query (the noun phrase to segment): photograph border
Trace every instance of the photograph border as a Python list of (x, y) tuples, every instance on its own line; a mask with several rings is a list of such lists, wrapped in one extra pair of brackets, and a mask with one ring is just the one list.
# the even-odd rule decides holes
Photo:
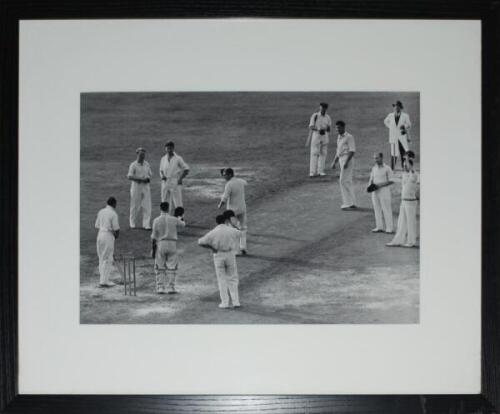
[[(170, 412), (195, 410), (199, 412), (255, 412), (263, 409), (277, 413), (294, 411), (301, 412), (403, 413), (427, 413), (440, 412), (463, 413), (474, 412), (493, 413), (500, 405), (500, 333), (498, 327), (500, 319), (500, 284), (495, 279), (500, 270), (499, 247), (500, 226), (496, 216), (500, 208), (500, 165), (495, 158), (500, 152), (500, 146), (496, 137), (500, 136), (500, 83), (495, 77), (500, 68), (500, 2), (492, 1), (457, 0), (451, 3), (445, 0), (414, 0), (403, 2), (393, 0), (308, 2), (293, 0), (285, 3), (276, 1), (239, 1), (173, 2), (129, 0), (112, 1), (80, 0), (69, 2), (58, 0), (43, 0), (36, 2), (24, 0), (4, 0), (0, 5), (0, 157), (4, 172), (0, 177), (2, 196), (0, 200), (0, 214), (2, 218), (0, 269), (0, 412), (28, 413), (34, 411), (56, 413), (111, 412)], [(27, 19), (180, 18), (228, 18), (232, 17), (293, 18), (454, 19), (474, 19), (482, 21), (482, 298), (482, 393), (477, 395), (396, 395), (374, 396), (361, 395), (297, 396), (214, 396), (74, 395), (19, 395), (18, 390), (18, 197), (18, 161), (19, 21)]]

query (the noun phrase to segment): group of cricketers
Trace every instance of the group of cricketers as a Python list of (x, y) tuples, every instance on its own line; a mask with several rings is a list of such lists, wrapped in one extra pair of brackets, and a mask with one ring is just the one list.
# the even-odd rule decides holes
[[(374, 165), (371, 171), (367, 189), (371, 193), (376, 225), (372, 232), (377, 233), (384, 232), (390, 234), (394, 233), (393, 219), (390, 186), (394, 185), (394, 178), (393, 171), (396, 167), (398, 157), (401, 161), (402, 175), (401, 203), (396, 235), (386, 246), (417, 247), (417, 209), (419, 197), (419, 176), (414, 167), (415, 154), (409, 147), (411, 122), (408, 113), (403, 111), (403, 103), (398, 100), (393, 105), (394, 111), (388, 114), (384, 120), (384, 124), (389, 130), (389, 140), (391, 159), (391, 166), (386, 165), (383, 160), (383, 152), (374, 153)], [(346, 131), (346, 123), (339, 119), (335, 124), (337, 134), (337, 149), (331, 167), (335, 168), (338, 163), (340, 167), (339, 183), (342, 199), (341, 210), (353, 210), (357, 208), (353, 182), (354, 160), (356, 149), (354, 137)], [(309, 127), (309, 135), (306, 143), (306, 147), (310, 146), (310, 178), (325, 176), (325, 165), (330, 134), (332, 126), (331, 118), (327, 113), (328, 103), (322, 102), (318, 111), (311, 116)]]
[[(160, 215), (151, 222), (151, 197), (150, 182), (153, 175), (149, 163), (145, 160), (146, 152), (142, 146), (136, 150), (137, 158), (129, 167), (127, 178), (131, 182), (130, 195), (130, 229), (140, 228), (151, 230), (152, 252), (155, 262), (156, 293), (160, 294), (167, 293), (176, 293), (176, 277), (179, 263), (177, 249), (178, 230), (186, 226), (182, 196), (182, 184), (189, 171), (189, 166), (174, 150), (175, 144), (170, 141), (165, 144), (165, 153), (160, 162), (161, 194)], [(394, 110), (385, 118), (384, 123), (389, 130), (391, 166), (384, 164), (382, 152), (374, 154), (374, 165), (371, 171), (367, 189), (371, 194), (376, 224), (372, 232), (394, 234), (390, 187), (395, 183), (393, 171), (399, 158), (402, 166), (402, 178), (401, 203), (396, 233), (393, 239), (387, 246), (417, 247), (417, 210), (419, 195), (419, 176), (414, 167), (415, 153), (409, 149), (411, 124), (409, 115), (404, 111), (401, 100), (393, 104)], [(247, 255), (247, 220), (245, 196), (246, 181), (235, 176), (233, 168), (225, 168), (220, 171), (226, 182), (218, 207), (226, 210), (215, 218), (216, 227), (197, 241), (199, 245), (212, 251), (221, 301), (219, 308), (240, 308), (236, 255)], [(107, 200), (107, 206), (99, 211), (95, 225), (98, 230), (97, 243), (97, 252), (99, 259), (100, 287), (111, 287), (115, 285), (110, 279), (114, 250), (114, 242), (119, 234), (118, 216), (115, 210), (117, 202), (113, 196)], [(339, 119), (335, 124), (337, 134), (337, 149), (330, 168), (340, 167), (339, 183), (342, 197), (341, 210), (357, 210), (353, 181), (354, 161), (356, 151), (355, 138), (346, 131), (346, 123)], [(326, 175), (325, 166), (332, 122), (327, 112), (328, 104), (322, 101), (318, 112), (312, 115), (309, 125), (309, 133), (306, 146), (310, 146), (310, 162), (309, 177), (314, 178)]]

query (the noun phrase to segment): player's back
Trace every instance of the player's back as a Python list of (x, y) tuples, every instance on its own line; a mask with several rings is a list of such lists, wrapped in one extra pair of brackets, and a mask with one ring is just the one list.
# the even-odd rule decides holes
[(118, 230), (118, 216), (115, 210), (108, 206), (106, 206), (99, 211), (97, 217), (95, 227), (101, 230), (107, 231)]
[(178, 237), (177, 226), (184, 227), (185, 225), (184, 221), (176, 217), (171, 216), (167, 214), (162, 214), (153, 221), (152, 239), (153, 238), (159, 241), (160, 240), (177, 240)]
[(227, 182), (226, 187), (227, 185), (226, 191), (228, 195), (228, 209), (233, 210), (237, 214), (241, 213), (246, 211), (245, 192), (246, 181), (240, 178), (233, 177)]

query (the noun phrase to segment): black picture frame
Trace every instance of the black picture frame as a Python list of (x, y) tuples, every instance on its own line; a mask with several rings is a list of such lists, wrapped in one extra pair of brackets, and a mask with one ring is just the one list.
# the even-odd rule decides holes
[[(500, 284), (497, 280), (500, 268), (500, 221), (495, 218), (500, 210), (500, 163), (496, 161), (500, 153), (500, 84), (496, 78), (500, 64), (500, 2), (496, 0), (475, 1), (471, 0), (410, 0), (405, 2), (398, 0), (318, 0), (260, 1), (215, 0), (200, 2), (189, 0), (178, 1), (142, 0), (1, 0), (0, 5), (0, 162), (2, 169), (0, 179), (1, 254), (0, 263), (0, 412), (13, 413), (109, 413), (132, 412), (137, 413), (202, 412), (342, 413), (493, 413), (500, 409), (500, 333), (498, 328), (500, 320)], [(19, 20), (28, 19), (174, 18), (213, 18), (219, 17), (331, 18), (479, 19), (482, 23), (482, 134), (478, 131), (477, 139), (482, 138), (482, 395), (450, 395), (420, 396), (416, 395), (356, 396), (335, 395), (323, 396), (176, 396), (172, 395), (158, 396), (132, 395), (120, 396), (46, 395), (19, 395), (17, 385), (18, 363), (18, 270), (17, 227), (18, 193), (18, 63)]]

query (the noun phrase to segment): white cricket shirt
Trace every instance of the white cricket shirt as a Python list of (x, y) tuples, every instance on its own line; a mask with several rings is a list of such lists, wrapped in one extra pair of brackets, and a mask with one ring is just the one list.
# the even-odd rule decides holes
[(384, 183), (388, 181), (394, 181), (394, 178), (392, 169), (384, 163), (382, 166), (378, 166), (377, 164), (372, 167), (370, 178), (372, 183), (376, 184), (380, 184)]
[(152, 231), (151, 238), (158, 241), (163, 240), (169, 240), (173, 241), (178, 239), (177, 227), (185, 227), (185, 222), (179, 218), (170, 215), (162, 212), (160, 216), (154, 219), (152, 227)]
[(203, 245), (208, 245), (215, 249), (215, 250), (224, 252), (235, 251), (237, 250), (239, 245), (240, 231), (232, 227), (228, 226), (224, 224), (219, 224), (212, 230), (204, 236), (198, 240), (198, 244)]
[(412, 200), (416, 199), (419, 181), (419, 174), (416, 172), (409, 171), (411, 172), (403, 172), (402, 179), (402, 187), (401, 198), (404, 199)]
[[(321, 112), (317, 112), (312, 115), (310, 120), (309, 127), (315, 127), (318, 129), (322, 129), (326, 130), (328, 126), (329, 127), (331, 128), (332, 122), (330, 117), (328, 114), (322, 115), (321, 116)], [(319, 135), (319, 131), (313, 131), (313, 134), (315, 134)], [(324, 132), (326, 133), (322, 136), (328, 136), (328, 132)]]
[(114, 208), (109, 205), (99, 211), (96, 219), (95, 228), (99, 229), (99, 231), (111, 232), (116, 231), (120, 229), (118, 220), (118, 216)]
[(346, 132), (342, 135), (338, 135), (337, 140), (337, 156), (340, 157), (348, 155), (349, 152), (355, 152), (356, 150), (354, 138), (352, 135), (347, 132)]
[(144, 161), (141, 165), (137, 160), (130, 164), (129, 170), (127, 176), (128, 178), (132, 177), (140, 179), (152, 178), (152, 171), (150, 166), (148, 162)]
[(160, 176), (169, 179), (179, 179), (180, 175), (183, 170), (189, 169), (189, 166), (185, 162), (182, 157), (178, 155), (174, 152), (173, 156), (169, 159), (168, 153), (161, 158), (160, 167)]
[(246, 181), (240, 178), (233, 177), (226, 183), (225, 187), (224, 192), (221, 199), (223, 202), (227, 202), (227, 209), (233, 210), (235, 214), (241, 214), (246, 212), (245, 191)]

